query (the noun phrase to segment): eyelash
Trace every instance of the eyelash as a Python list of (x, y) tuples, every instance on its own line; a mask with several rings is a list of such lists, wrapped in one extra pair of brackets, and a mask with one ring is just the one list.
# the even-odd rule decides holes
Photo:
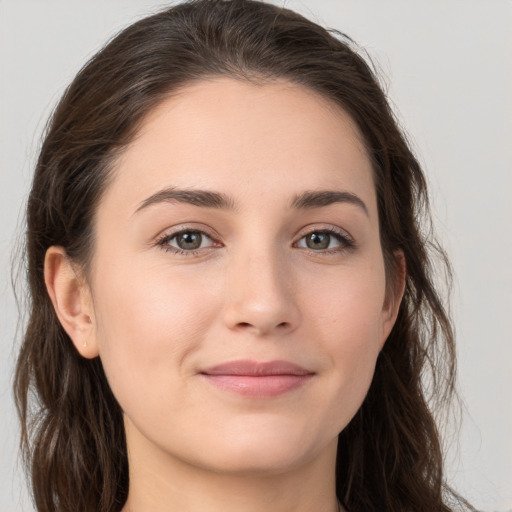
[(334, 248), (322, 250), (317, 250), (306, 248), (305, 249), (316, 255), (336, 255), (355, 249), (356, 245), (354, 240), (346, 233), (340, 230), (331, 227), (331, 228), (314, 229), (304, 234), (300, 237), (299, 241), (294, 244), (295, 245), (308, 236), (312, 234), (324, 234), (335, 238), (339, 242), (340, 246)]
[[(221, 244), (215, 241), (213, 237), (201, 229), (189, 229), (181, 229), (170, 234), (166, 234), (156, 240), (156, 245), (160, 247), (164, 251), (179, 255), (190, 256), (197, 256), (201, 250), (213, 248)], [(316, 255), (330, 255), (343, 253), (354, 249), (356, 245), (354, 240), (345, 233), (333, 228), (323, 228), (319, 229), (314, 229), (302, 235), (297, 242), (293, 243), (296, 248), (297, 244), (311, 234), (324, 234), (335, 238), (340, 243), (340, 247), (322, 250), (316, 250), (308, 248), (303, 248), (307, 251)], [(197, 233), (204, 237), (206, 237), (212, 241), (212, 245), (206, 248), (200, 248), (192, 250), (185, 250), (169, 245), (169, 242), (184, 233)]]
[(156, 240), (156, 245), (162, 248), (164, 251), (179, 255), (190, 256), (194, 256), (198, 255), (200, 251), (206, 248), (200, 248), (192, 250), (186, 250), (176, 247), (169, 245), (169, 242), (177, 237), (182, 234), (189, 233), (197, 233), (204, 237), (206, 237), (213, 242), (212, 246), (208, 247), (207, 249), (214, 247), (219, 244), (215, 242), (214, 238), (207, 233), (203, 230), (199, 229), (195, 229), (185, 228), (186, 229), (181, 229), (170, 234), (166, 234)]

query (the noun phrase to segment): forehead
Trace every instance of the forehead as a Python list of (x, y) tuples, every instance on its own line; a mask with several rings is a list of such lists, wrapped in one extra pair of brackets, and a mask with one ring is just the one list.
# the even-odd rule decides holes
[(118, 206), (135, 208), (141, 199), (153, 193), (159, 188), (172, 186), (189, 188), (228, 189), (228, 193), (245, 197), (264, 196), (269, 199), (278, 192), (288, 197), (303, 191), (325, 188), (344, 188), (364, 196), (371, 204), (374, 191), (371, 166), (360, 133), (350, 116), (337, 105), (308, 88), (282, 80), (260, 85), (224, 77), (199, 81), (183, 88), (171, 95), (146, 116), (136, 136), (116, 162), (114, 169), (114, 179), (105, 195), (105, 201), (116, 200)]

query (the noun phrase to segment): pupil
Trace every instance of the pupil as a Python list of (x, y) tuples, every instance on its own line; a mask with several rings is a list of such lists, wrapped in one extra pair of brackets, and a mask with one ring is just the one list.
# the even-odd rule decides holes
[(178, 246), (182, 249), (190, 250), (197, 249), (201, 246), (202, 238), (201, 234), (197, 232), (186, 232), (178, 235), (177, 242)]
[(306, 244), (308, 248), (315, 249), (327, 249), (329, 245), (330, 239), (330, 235), (323, 233), (311, 233), (306, 240)]

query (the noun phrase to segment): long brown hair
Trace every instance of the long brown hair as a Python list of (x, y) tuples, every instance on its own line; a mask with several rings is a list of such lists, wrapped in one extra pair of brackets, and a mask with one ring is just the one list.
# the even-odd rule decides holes
[(66, 91), (48, 124), (35, 172), (27, 210), (27, 272), (30, 291), (30, 316), (17, 364), (14, 389), (22, 427), (22, 445), (38, 512), (75, 511), (114, 512), (123, 508), (129, 485), (126, 445), (121, 410), (110, 389), (100, 359), (82, 359), (58, 321), (44, 284), (43, 265), (46, 250), (53, 245), (63, 246), (69, 257), (86, 271), (94, 245), (94, 216), (98, 202), (108, 183), (113, 160), (131, 140), (145, 115), (170, 93), (194, 81), (210, 76), (226, 76), (263, 83), (280, 77), (302, 85), (340, 105), (357, 123), (372, 161), (377, 192), (382, 247), (389, 277), (395, 272), (393, 255), (398, 249), (404, 252), (407, 268), (406, 288), (398, 319), (378, 359), (372, 385), (358, 413), (339, 436), (336, 476), (338, 498), (349, 512), (453, 511), (451, 503), (465, 504), (444, 484), (441, 446), (432, 408), (450, 400), (454, 390), (455, 354), (453, 330), (442, 299), (434, 284), (434, 260), (449, 272), (448, 260), (433, 238), (429, 225), (428, 199), (424, 175), (394, 117), (374, 72), (350, 38), (338, 32), (324, 29), (290, 10), (251, 0), (198, 0), (180, 4), (141, 20), (121, 32), (86, 64)]

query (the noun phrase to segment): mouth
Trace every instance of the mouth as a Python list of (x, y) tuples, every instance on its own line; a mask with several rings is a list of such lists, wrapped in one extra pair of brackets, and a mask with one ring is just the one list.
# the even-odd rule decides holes
[(246, 360), (241, 360), (221, 364), (205, 369), (199, 372), (209, 383), (221, 390), (253, 398), (270, 398), (288, 393), (303, 386), (314, 376), (313, 372), (293, 363), (286, 361), (277, 361), (261, 362)]

